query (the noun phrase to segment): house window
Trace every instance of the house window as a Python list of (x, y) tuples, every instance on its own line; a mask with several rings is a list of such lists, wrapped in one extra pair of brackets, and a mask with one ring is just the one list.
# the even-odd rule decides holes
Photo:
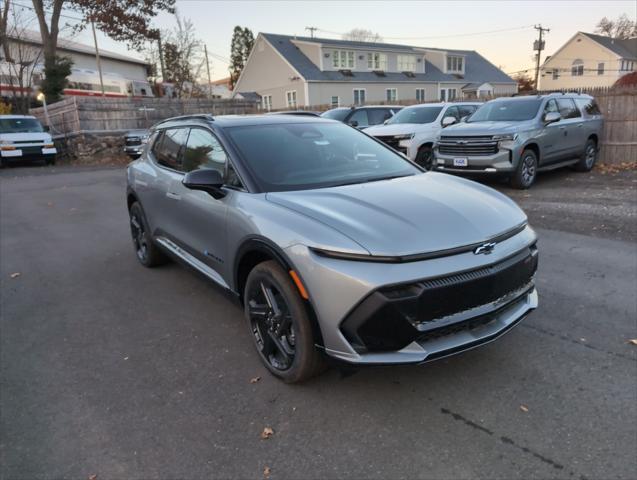
[(262, 106), (264, 110), (270, 111), (272, 107), (272, 97), (271, 95), (267, 95), (262, 97)]
[(355, 89), (353, 90), (354, 100), (354, 105), (364, 105), (365, 103), (366, 97), (365, 99), (366, 95), (365, 89)]
[(558, 80), (559, 78), (559, 70), (558, 68), (554, 68), (552, 72), (552, 79), (554, 80)]
[(633, 71), (634, 67), (634, 61), (622, 60), (621, 67), (621, 71)]
[(464, 72), (463, 57), (457, 56), (447, 56), (447, 72)]
[(386, 89), (386, 100), (389, 102), (395, 102), (397, 99), (397, 89), (395, 88), (390, 88)]
[(425, 89), (423, 88), (417, 88), (416, 91), (416, 100), (419, 102), (424, 102), (425, 100)]
[(598, 63), (597, 72), (598, 75), (604, 75), (605, 64), (603, 63)]
[(340, 69), (353, 69), (355, 62), (355, 51), (338, 50), (333, 51), (333, 67)]
[(340, 100), (339, 96), (332, 96), (331, 99), (331, 106), (332, 108), (339, 107), (340, 105)]
[(414, 72), (416, 68), (416, 59), (414, 55), (397, 55), (397, 63), (398, 71), (401, 72), (407, 71), (408, 72)]
[(583, 62), (581, 59), (577, 59), (573, 61), (571, 69), (571, 75), (574, 76), (583, 76), (584, 67)]
[(378, 70), (387, 71), (387, 55), (381, 53), (375, 52), (371, 52), (367, 54), (367, 63), (368, 69), (373, 70)]
[(444, 102), (447, 101), (452, 101), (456, 99), (457, 95), (457, 89), (455, 88), (442, 88), (440, 91), (440, 100)]
[(297, 106), (297, 94), (296, 90), (292, 91), (287, 91), (286, 93), (287, 107), (290, 108), (296, 108)]

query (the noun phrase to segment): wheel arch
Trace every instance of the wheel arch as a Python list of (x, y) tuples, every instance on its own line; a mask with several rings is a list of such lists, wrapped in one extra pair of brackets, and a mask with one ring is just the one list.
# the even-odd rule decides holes
[(597, 134), (595, 133), (593, 133), (588, 136), (587, 140), (592, 140), (595, 142), (596, 146), (599, 146), (599, 138)]
[(131, 206), (136, 202), (140, 202), (137, 196), (133, 190), (129, 188), (128, 188), (126, 193), (127, 209), (130, 211)]
[[(258, 236), (254, 236), (244, 240), (240, 247), (238, 248), (233, 267), (233, 277), (232, 286), (242, 306), (244, 301), (243, 295), (246, 282), (250, 271), (257, 265), (265, 261), (274, 260), (287, 272), (294, 269), (304, 286), (305, 284), (300, 275), (294, 268), (292, 263), (282, 249), (271, 241), (263, 237)], [(304, 302), (308, 310), (316, 343), (320, 345), (324, 345), (321, 331), (310, 295), (310, 300)]]
[(530, 150), (534, 152), (539, 163), (541, 156), (541, 151), (539, 145), (535, 142), (531, 142), (527, 144), (526, 144), (523, 149), (522, 151), (526, 150)]

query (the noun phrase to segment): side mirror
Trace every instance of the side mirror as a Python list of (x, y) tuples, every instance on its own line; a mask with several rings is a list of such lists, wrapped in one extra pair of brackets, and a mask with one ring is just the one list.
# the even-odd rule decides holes
[(224, 183), (222, 176), (217, 170), (211, 169), (200, 169), (191, 171), (184, 176), (182, 183), (186, 188), (193, 190), (200, 190), (210, 194), (217, 199), (224, 197), (225, 193), (221, 188)]
[(544, 115), (544, 121), (548, 126), (548, 124), (557, 122), (561, 120), (561, 114), (558, 112), (549, 112)]
[(349, 122), (349, 126), (350, 124), (351, 126), (356, 128), (359, 125), (358, 121), (354, 120), (353, 120)]
[(458, 122), (457, 121), (455, 117), (447, 116), (442, 119), (442, 124), (443, 128), (454, 124)]

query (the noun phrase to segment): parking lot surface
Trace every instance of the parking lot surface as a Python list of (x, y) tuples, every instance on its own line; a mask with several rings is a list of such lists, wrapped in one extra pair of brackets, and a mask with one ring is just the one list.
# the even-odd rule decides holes
[[(285, 385), (269, 375), (259, 362), (239, 307), (198, 275), (176, 263), (150, 270), (139, 266), (131, 245), (124, 194), (125, 171), (121, 168), (57, 168), (11, 168), (0, 172), (0, 408), (0, 477), (4, 479), (67, 478), (265, 478), (486, 478), (635, 479), (637, 467), (637, 347), (627, 342), (637, 337), (637, 254), (635, 226), (637, 176), (633, 171), (610, 176), (561, 172), (543, 176), (532, 190), (518, 193), (501, 187), (526, 209), (540, 236), (539, 309), (514, 330), (490, 345), (424, 366), (362, 369), (354, 372), (335, 369), (303, 385)], [(275, 432), (265, 441), (260, 435), (266, 426)]]

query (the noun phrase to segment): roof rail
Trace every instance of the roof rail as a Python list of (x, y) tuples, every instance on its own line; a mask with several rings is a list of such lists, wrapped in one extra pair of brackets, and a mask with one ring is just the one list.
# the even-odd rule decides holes
[(167, 122), (183, 120), (197, 119), (210, 121), (214, 121), (213, 115), (209, 114), (188, 114), (183, 116), (172, 117), (168, 118), (157, 123), (156, 125), (160, 125)]

